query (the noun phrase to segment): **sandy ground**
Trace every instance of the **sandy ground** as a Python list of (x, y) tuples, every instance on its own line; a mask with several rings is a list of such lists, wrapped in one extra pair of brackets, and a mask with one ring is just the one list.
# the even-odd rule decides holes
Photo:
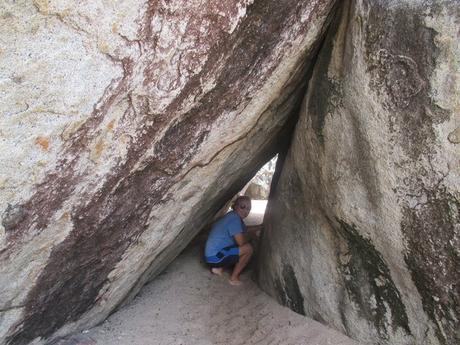
[[(270, 344), (289, 345), (355, 345), (359, 343), (312, 320), (295, 313), (279, 304), (273, 299), (260, 290), (250, 278), (252, 272), (248, 271), (242, 275), (243, 286), (234, 287), (228, 284), (228, 275), (220, 276), (212, 275), (201, 261), (201, 246), (196, 245), (185, 250), (165, 271), (151, 283), (145, 286), (140, 293), (132, 302), (115, 313), (101, 325), (84, 332), (84, 337), (93, 344), (104, 345), (217, 345)], [(256, 214), (252, 214), (249, 223), (257, 223), (261, 218), (260, 209)]]

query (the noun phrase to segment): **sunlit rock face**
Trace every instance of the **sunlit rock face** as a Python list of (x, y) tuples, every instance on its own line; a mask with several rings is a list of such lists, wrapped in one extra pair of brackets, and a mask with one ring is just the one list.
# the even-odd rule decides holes
[(264, 1), (234, 0), (184, 1), (66, 1), (60, 0), (6, 1), (0, 4), (0, 69), (1, 73), (0, 94), (0, 344), (38, 344), (100, 322), (124, 300), (135, 294), (144, 283), (171, 261), (220, 206), (248, 180), (275, 151), (289, 116), (298, 105), (305, 89), (308, 66), (326, 26), (334, 0), (301, 1), (276, 0)]
[(460, 117), (459, 42), (460, 4), (456, 1), (358, 1), (344, 3), (321, 50), (310, 81), (297, 128), (266, 217), (259, 263), (259, 281), (264, 289), (294, 310), (330, 325), (367, 344), (437, 344), (450, 345), (459, 343), (460, 302), (459, 297), (460, 199)]

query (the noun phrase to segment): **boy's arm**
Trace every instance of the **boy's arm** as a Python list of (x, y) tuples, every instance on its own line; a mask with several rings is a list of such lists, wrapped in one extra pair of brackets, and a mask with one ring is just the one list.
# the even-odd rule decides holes
[(248, 242), (249, 239), (248, 238), (244, 233), (239, 233), (235, 235), (234, 234), (234, 238), (238, 246), (241, 246)]
[(246, 227), (247, 231), (247, 233), (255, 233), (259, 231), (263, 230), (263, 224), (258, 224), (260, 225), (256, 225), (248, 226)]

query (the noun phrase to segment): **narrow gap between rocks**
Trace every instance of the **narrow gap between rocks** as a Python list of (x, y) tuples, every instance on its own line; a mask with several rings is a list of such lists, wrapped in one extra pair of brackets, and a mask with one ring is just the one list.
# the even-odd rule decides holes
[[(300, 113), (302, 98), (299, 98), (276, 141), (276, 148), (267, 146), (267, 152), (261, 155), (267, 160), (253, 176), (245, 176), (247, 183), (235, 196), (235, 185), (226, 191), (229, 199), (210, 221), (190, 242), (180, 255), (157, 276), (143, 287), (134, 299), (120, 308), (100, 325), (71, 336), (70, 341), (75, 338), (74, 345), (123, 345), (127, 344), (142, 345), (233, 345), (262, 344), (283, 345), (287, 344), (322, 345), (358, 345), (355, 341), (340, 333), (289, 309), (261, 290), (255, 282), (254, 275), (258, 254), (258, 238), (254, 238), (255, 253), (250, 263), (241, 276), (244, 285), (236, 287), (228, 284), (228, 273), (221, 277), (212, 275), (203, 260), (204, 245), (213, 222), (228, 211), (233, 200), (239, 195), (249, 195), (252, 200), (252, 210), (245, 223), (249, 225), (262, 224), (270, 195), (270, 189), (275, 189), (294, 130)], [(324, 38), (318, 43), (305, 76), (306, 81), (310, 80), (318, 54), (324, 42)], [(306, 94), (308, 81), (301, 86), (302, 94)]]
[(248, 226), (257, 225), (262, 224), (264, 218), (265, 212), (269, 197), (271, 184), (275, 169), (278, 157), (278, 154), (271, 158), (270, 158), (244, 186), (239, 192), (230, 198), (220, 210), (216, 213), (212, 219), (191, 242), (187, 247), (192, 247), (198, 245), (203, 248), (213, 223), (230, 211), (233, 201), (239, 196), (244, 195), (251, 198), (252, 207), (249, 215), (243, 222)]
[[(103, 324), (74, 336), (75, 344), (120, 345), (130, 344), (141, 345), (206, 345), (287, 344), (324, 345), (329, 344), (355, 345), (354, 341), (339, 333), (313, 320), (296, 313), (280, 304), (261, 290), (252, 278), (253, 265), (249, 265), (241, 277), (243, 286), (231, 286), (228, 282), (228, 273), (221, 276), (212, 275), (202, 259), (204, 246), (210, 226), (208, 226), (195, 237), (188, 246), (156, 279), (144, 286), (136, 298), (109, 317)], [(247, 225), (260, 224), (263, 220), (269, 194), (270, 185), (275, 168), (277, 157), (274, 157), (262, 167), (237, 195), (249, 195), (253, 200), (251, 213), (246, 220)], [(215, 217), (220, 216), (228, 211), (232, 198)], [(252, 263), (257, 262), (254, 256)]]

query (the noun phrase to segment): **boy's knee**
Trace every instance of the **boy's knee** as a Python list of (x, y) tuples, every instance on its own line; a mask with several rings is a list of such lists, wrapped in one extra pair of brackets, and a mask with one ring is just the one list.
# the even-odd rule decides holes
[(252, 245), (248, 243), (247, 243), (242, 246), (241, 246), (240, 250), (242, 253), (243, 254), (252, 255), (254, 250), (253, 249)]

